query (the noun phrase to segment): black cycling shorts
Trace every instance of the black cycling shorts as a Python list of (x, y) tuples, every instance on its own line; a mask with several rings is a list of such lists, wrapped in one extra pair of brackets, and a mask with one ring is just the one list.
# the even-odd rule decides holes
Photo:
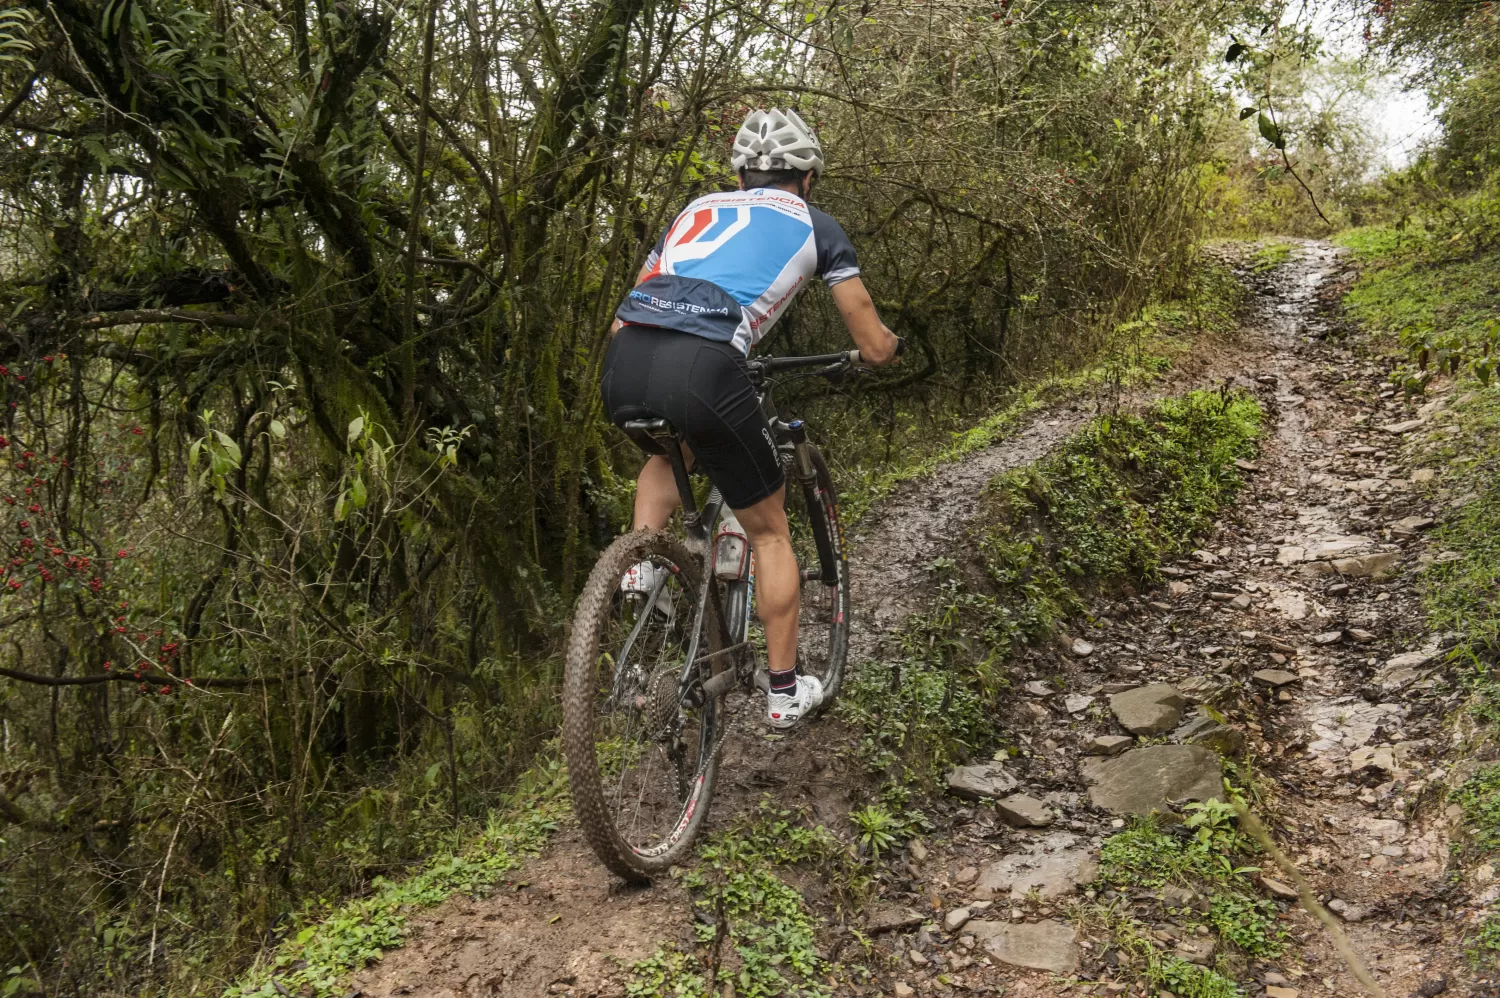
[(747, 374), (744, 357), (730, 345), (685, 332), (630, 324), (614, 335), (604, 362), (601, 389), (606, 413), (617, 426), (634, 419), (665, 418), (677, 430), (731, 509), (744, 509), (778, 491), (785, 479), (769, 426)]

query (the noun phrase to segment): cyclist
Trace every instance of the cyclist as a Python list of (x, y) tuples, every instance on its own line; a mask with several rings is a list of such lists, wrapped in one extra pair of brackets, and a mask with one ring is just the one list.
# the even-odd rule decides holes
[[(853, 246), (837, 222), (805, 201), (824, 167), (819, 139), (793, 110), (753, 110), (736, 133), (731, 162), (739, 177), (739, 190), (706, 195), (687, 205), (648, 255), (634, 288), (619, 307), (603, 369), (601, 391), (608, 415), (617, 426), (634, 419), (665, 418), (680, 432), (688, 460), (701, 464), (746, 532), (757, 559), (757, 606), (767, 642), (771, 690), (766, 708), (770, 725), (787, 728), (822, 703), (822, 682), (796, 672), (799, 578), (785, 511), (783, 469), (768, 425), (746, 371), (745, 359), (812, 277), (821, 277), (829, 288), (864, 362), (880, 366), (896, 358), (901, 341), (884, 326), (862, 281)], [(638, 478), (634, 510), (635, 530), (663, 528), (680, 502), (670, 464), (662, 452), (649, 456)], [(629, 572), (621, 587), (628, 592), (651, 592), (658, 568), (645, 561)]]

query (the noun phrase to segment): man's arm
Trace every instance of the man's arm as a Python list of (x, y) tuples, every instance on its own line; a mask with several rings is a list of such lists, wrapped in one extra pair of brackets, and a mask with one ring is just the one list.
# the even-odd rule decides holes
[(864, 362), (877, 366), (889, 363), (895, 359), (899, 339), (882, 323), (871, 297), (860, 278), (853, 277), (833, 285), (830, 290)]

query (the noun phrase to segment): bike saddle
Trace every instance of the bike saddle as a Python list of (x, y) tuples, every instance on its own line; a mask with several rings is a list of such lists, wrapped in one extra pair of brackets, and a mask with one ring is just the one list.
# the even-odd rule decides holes
[(663, 418), (629, 420), (620, 424), (622, 430), (644, 450), (650, 453), (664, 453), (662, 440), (675, 438), (678, 434), (669, 421)]

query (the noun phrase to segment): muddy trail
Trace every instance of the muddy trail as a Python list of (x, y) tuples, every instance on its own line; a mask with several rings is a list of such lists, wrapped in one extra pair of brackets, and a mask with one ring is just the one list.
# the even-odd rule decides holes
[[(1433, 671), (1445, 637), (1424, 635), (1410, 574), (1427, 554), (1422, 532), (1431, 522), (1423, 470), (1402, 464), (1401, 435), (1441, 416), (1441, 399), (1416, 412), (1398, 398), (1380, 398), (1384, 373), (1329, 337), (1343, 264), (1329, 245), (1307, 241), (1269, 275), (1243, 274), (1254, 290), (1237, 335), (1200, 341), (1165, 377), (1126, 402), (1231, 382), (1256, 393), (1267, 413), (1262, 449), (1239, 500), (1191, 558), (1165, 568), (1168, 584), (1152, 593), (1097, 601), (1056, 645), (1022, 650), (1004, 719), (1008, 739), (1026, 747), (1018, 759), (975, 763), (949, 773), (949, 793), (931, 811), (936, 829), (887, 858), (868, 910), (826, 931), (872, 941), (858, 959), (870, 973), (863, 984), (834, 986), (838, 994), (1146, 994), (1121, 971), (1109, 932), (1077, 916), (1098, 869), (1099, 845), (1133, 814), (1222, 793), (1221, 753), (1251, 756), (1272, 803), (1274, 832), (1391, 995), (1467, 993), (1444, 888), (1446, 833), (1441, 807), (1415, 809), (1424, 787), (1443, 776), (1432, 769), (1445, 717), (1460, 696)], [(457, 898), (413, 919), (408, 945), (354, 976), (351, 994), (428, 996), (624, 995), (631, 963), (693, 938), (693, 901), (673, 878), (640, 890), (623, 887), (600, 867), (575, 829), (564, 827), (546, 851), (483, 899)], [(853, 663), (882, 658), (892, 628), (933, 600), (928, 565), (962, 543), (974, 496), (994, 474), (1034, 462), (1099, 412), (1122, 400), (1082, 396), (1044, 409), (1006, 440), (903, 487), (859, 526), (853, 560)], [(769, 793), (841, 833), (867, 778), (850, 759), (853, 734), (832, 718), (782, 738), (747, 722), (759, 705), (735, 698), (747, 720), (728, 744), (710, 828), (722, 827)], [(1321, 927), (1289, 898), (1286, 877), (1267, 866), (1260, 887), (1280, 908), (1289, 946), (1276, 960), (1251, 962), (1239, 979), (1246, 993), (1282, 997), (1361, 994)], [(1148, 928), (1157, 945), (1194, 963), (1212, 963), (1215, 941), (1180, 925), (1173, 914), (1206, 900), (1157, 892), (1122, 893), (1112, 900)], [(842, 938), (819, 941), (848, 964), (856, 952)]]

